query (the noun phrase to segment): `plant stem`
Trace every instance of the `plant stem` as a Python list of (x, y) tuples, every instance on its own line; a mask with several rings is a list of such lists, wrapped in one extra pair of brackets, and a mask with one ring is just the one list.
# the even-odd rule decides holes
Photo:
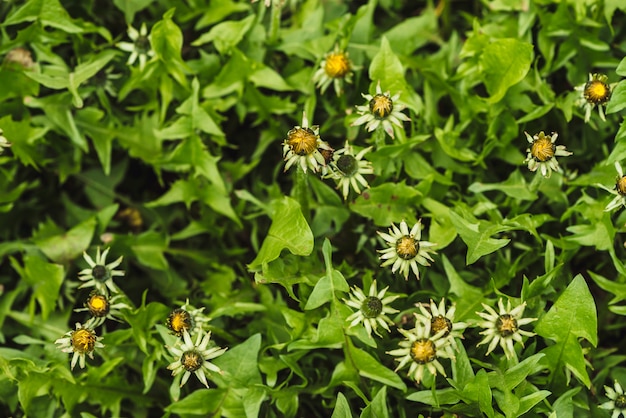
[(374, 140), (377, 150), (385, 145), (385, 132), (383, 127), (381, 123), (376, 129), (374, 132)]
[(309, 195), (310, 191), (308, 181), (308, 175), (302, 168), (298, 166), (296, 170), (296, 183), (295, 185), (294, 196), (301, 206), (301, 210), (307, 222), (310, 220)]
[(279, 37), (280, 24), (281, 18), (281, 7), (275, 4), (271, 4), (270, 26), (268, 44), (272, 45), (276, 43)]

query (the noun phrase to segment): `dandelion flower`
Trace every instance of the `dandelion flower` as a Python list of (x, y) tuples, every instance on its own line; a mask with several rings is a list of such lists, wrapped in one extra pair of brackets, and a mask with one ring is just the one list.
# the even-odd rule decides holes
[(9, 147), (12, 145), (3, 135), (3, 131), (4, 130), (0, 129), (0, 154), (2, 154), (4, 149)]
[(626, 206), (626, 177), (621, 166), (620, 162), (615, 162), (615, 167), (618, 174), (616, 181), (615, 187), (612, 189), (605, 186), (601, 184), (596, 184), (600, 187), (606, 190), (615, 196), (611, 202), (606, 206), (605, 211), (612, 211), (612, 210), (622, 206)]
[(127, 62), (127, 66), (132, 66), (138, 58), (139, 59), (140, 69), (143, 70), (149, 57), (153, 57), (156, 53), (152, 50), (150, 38), (148, 34), (146, 24), (143, 23), (139, 31), (129, 25), (127, 33), (129, 38), (134, 42), (121, 42), (117, 43), (117, 46), (120, 50), (131, 53)]
[(293, 164), (298, 164), (305, 173), (309, 167), (314, 173), (327, 164), (324, 156), (321, 151), (334, 151), (325, 141), (322, 141), (319, 135), (319, 126), (315, 125), (309, 126), (308, 119), (303, 111), (302, 126), (296, 126), (287, 133), (288, 137), (283, 143), (283, 155), (286, 162), (284, 171), (287, 171)]
[(188, 380), (192, 372), (208, 388), (208, 384), (206, 375), (214, 372), (222, 374), (221, 369), (209, 361), (223, 354), (228, 348), (212, 347), (208, 348), (211, 336), (211, 332), (203, 333), (198, 333), (195, 343), (193, 341), (186, 329), (182, 333), (183, 338), (183, 342), (180, 348), (174, 347), (167, 347), (169, 351), (177, 360), (170, 364), (167, 368), (172, 371), (172, 377), (184, 372), (180, 386), (182, 387)]
[(358, 310), (351, 315), (345, 320), (351, 321), (349, 327), (353, 327), (362, 322), (369, 336), (373, 332), (382, 337), (378, 330), (378, 324), (388, 332), (390, 332), (389, 325), (393, 325), (393, 321), (388, 318), (386, 314), (392, 314), (400, 312), (388, 305), (399, 297), (398, 295), (384, 297), (389, 287), (386, 287), (379, 292), (377, 290), (375, 279), (370, 286), (368, 295), (366, 296), (362, 289), (355, 286), (352, 289), (349, 300), (343, 299), (346, 304), (351, 307)]
[(369, 147), (364, 149), (354, 155), (352, 148), (346, 140), (345, 147), (334, 153), (335, 158), (331, 165), (333, 169), (327, 176), (336, 180), (337, 184), (337, 189), (341, 189), (344, 200), (346, 200), (351, 186), (356, 193), (361, 194), (361, 187), (365, 188), (369, 188), (369, 184), (362, 175), (373, 174), (374, 172), (371, 163), (362, 159), (373, 147)]
[(534, 336), (535, 333), (519, 329), (521, 325), (525, 325), (537, 320), (537, 318), (524, 318), (522, 317), (526, 304), (525, 302), (511, 310), (511, 302), (507, 301), (506, 309), (501, 298), (498, 302), (499, 313), (491, 307), (483, 303), (482, 305), (487, 312), (476, 312), (483, 320), (476, 325), (486, 329), (479, 334), (486, 336), (478, 344), (477, 346), (489, 343), (488, 349), (486, 355), (492, 352), (498, 344), (502, 347), (507, 358), (518, 358), (514, 348), (514, 343), (518, 342), (523, 345), (522, 336)]
[(606, 396), (611, 400), (606, 402), (599, 406), (600, 408), (613, 411), (611, 417), (612, 418), (618, 418), (623, 415), (626, 418), (626, 396), (620, 384), (616, 380), (614, 383), (614, 389), (608, 386), (604, 386), (606, 392)]
[(580, 98), (578, 100), (578, 105), (584, 107), (585, 111), (585, 124), (589, 121), (593, 108), (597, 106), (600, 117), (604, 122), (606, 120), (603, 108), (611, 98), (611, 87), (608, 83), (608, 78), (605, 74), (589, 73), (589, 81), (584, 84), (577, 86), (575, 89), (581, 92)]
[(95, 290), (93, 290), (85, 302), (83, 308), (75, 309), (74, 312), (82, 312), (86, 311), (90, 313), (91, 317), (87, 322), (86, 325), (92, 328), (96, 328), (104, 323), (106, 319), (117, 321), (122, 309), (130, 309), (129, 305), (123, 302), (117, 302), (124, 297), (121, 295), (117, 295), (110, 297)]
[(437, 245), (427, 241), (421, 241), (421, 220), (418, 221), (409, 232), (407, 222), (402, 221), (399, 228), (392, 224), (389, 233), (377, 232), (387, 242), (388, 248), (379, 251), (381, 254), (380, 259), (383, 260), (382, 267), (391, 265), (393, 274), (398, 270), (408, 281), (409, 270), (412, 270), (419, 281), (420, 278), (418, 264), (425, 266), (430, 266), (430, 262), (434, 262), (429, 253), (435, 253), (430, 247)]
[(351, 124), (357, 126), (365, 124), (365, 128), (370, 132), (382, 126), (385, 132), (392, 138), (394, 138), (394, 132), (392, 124), (402, 128), (402, 121), (407, 121), (411, 120), (405, 115), (401, 111), (407, 106), (399, 102), (399, 93), (392, 97), (389, 92), (383, 93), (379, 81), (376, 87), (376, 95), (364, 94), (361, 95), (368, 101), (368, 105), (356, 106), (358, 112), (361, 116)]
[(189, 333), (199, 333), (203, 332), (203, 325), (210, 320), (203, 313), (204, 307), (200, 308), (196, 308), (188, 304), (190, 303), (188, 299), (185, 304), (180, 308), (174, 309), (168, 316), (166, 323), (167, 328), (176, 336), (181, 337), (185, 331)]
[(462, 332), (468, 325), (463, 322), (455, 322), (454, 319), (456, 307), (453, 303), (446, 311), (445, 300), (443, 297), (438, 306), (432, 299), (429, 304), (418, 303), (421, 314), (415, 314), (425, 322), (430, 322), (431, 328), (431, 337), (444, 330), (442, 337), (450, 339), (450, 344), (445, 346), (450, 357), (454, 357), (454, 350), (458, 348), (454, 339), (457, 338), (463, 338)]
[(64, 352), (73, 354), (71, 362), (71, 369), (73, 369), (78, 361), (80, 368), (85, 368), (85, 357), (86, 355), (93, 359), (93, 353), (96, 348), (102, 348), (105, 346), (99, 341), (102, 337), (98, 337), (93, 329), (87, 326), (76, 322), (75, 327), (77, 329), (67, 332), (64, 337), (56, 340), (55, 344), (59, 345), (59, 349)]
[(557, 132), (547, 136), (542, 132), (531, 137), (526, 131), (525, 134), (528, 141), (531, 145), (527, 150), (527, 157), (524, 162), (528, 164), (528, 169), (533, 172), (540, 168), (542, 176), (549, 178), (552, 171), (561, 171), (556, 156), (569, 156), (573, 153), (566, 151), (566, 147), (562, 145), (556, 146), (555, 142), (558, 136)]
[(343, 82), (352, 83), (352, 72), (353, 66), (348, 56), (348, 53), (340, 50), (336, 45), (334, 51), (327, 54), (321, 63), (319, 68), (314, 75), (313, 80), (317, 87), (320, 88), (321, 93), (324, 94), (328, 87), (332, 84), (338, 97), (343, 93)]
[(395, 370), (396, 372), (410, 363), (410, 366), (407, 375), (413, 378), (418, 384), (422, 381), (425, 369), (433, 376), (439, 373), (446, 377), (445, 371), (439, 360), (441, 358), (448, 358), (455, 359), (450, 355), (450, 351), (445, 347), (450, 344), (450, 339), (444, 338), (445, 330), (440, 331), (434, 335), (431, 334), (431, 323), (416, 315), (416, 321), (414, 329), (409, 331), (402, 329), (398, 330), (407, 338), (399, 343), (401, 348), (387, 352), (387, 354), (398, 357), (399, 363)]
[(95, 262), (85, 251), (83, 257), (90, 267), (79, 272), (79, 279), (85, 282), (78, 288), (95, 287), (101, 294), (108, 295), (109, 290), (114, 293), (120, 293), (112, 278), (116, 276), (123, 276), (125, 272), (114, 269), (121, 264), (123, 257), (121, 256), (116, 260), (106, 265), (106, 258), (110, 249), (109, 247), (101, 253), (98, 246)]

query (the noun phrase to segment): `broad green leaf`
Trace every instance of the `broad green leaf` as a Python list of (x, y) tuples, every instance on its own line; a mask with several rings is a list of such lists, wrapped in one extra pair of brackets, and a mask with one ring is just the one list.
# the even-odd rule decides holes
[(401, 21), (382, 35), (389, 41), (389, 43), (398, 54), (405, 55), (409, 55), (419, 48), (428, 43), (432, 34), (438, 32), (438, 21), (435, 9), (430, 7), (424, 9), (420, 16), (407, 18)]
[(470, 316), (473, 316), (476, 311), (481, 311), (482, 309), (481, 304), (484, 300), (483, 292), (478, 288), (470, 285), (465, 282), (454, 268), (453, 266), (445, 254), (441, 255), (444, 269), (450, 283), (450, 292), (458, 296), (458, 299), (456, 313), (456, 318), (461, 321)]
[(114, 58), (117, 53), (111, 50), (106, 50), (92, 57), (86, 62), (79, 64), (68, 76), (68, 90), (73, 94), (73, 102), (76, 107), (81, 108), (83, 107), (83, 101), (78, 91), (78, 87), (83, 83), (94, 76), (100, 71)]
[(572, 225), (565, 229), (573, 234), (564, 238), (568, 241), (571, 241), (583, 246), (593, 246), (600, 251), (606, 251), (613, 248), (613, 238), (616, 233), (609, 214), (605, 212), (602, 220), (588, 224)]
[(129, 241), (130, 247), (137, 258), (138, 262), (143, 265), (158, 270), (166, 270), (169, 266), (164, 254), (168, 248), (168, 237), (164, 236), (160, 233), (152, 231), (148, 231), (135, 237)]
[(382, 365), (381, 363), (368, 353), (354, 346), (348, 339), (348, 345), (349, 355), (355, 366), (361, 376), (373, 380), (406, 392), (406, 386), (398, 374)]
[(346, 342), (344, 330), (345, 317), (348, 315), (342, 315), (338, 308), (335, 304), (331, 304), (331, 309), (327, 316), (320, 320), (314, 333), (310, 333), (306, 335), (301, 339), (295, 341), (288, 346), (288, 351), (299, 350), (310, 350), (320, 348), (341, 348)]
[(349, 404), (347, 400), (343, 394), (340, 391), (337, 396), (337, 401), (336, 399), (335, 407), (331, 416), (331, 418), (352, 418), (352, 415)]
[(74, 23), (72, 18), (62, 6), (59, 0), (29, 0), (6, 19), (2, 24), (7, 26), (21, 23), (38, 21), (44, 26), (49, 26), (63, 31), (69, 33), (78, 33), (83, 32), (82, 28)]
[(203, 34), (196, 40), (192, 42), (192, 46), (200, 46), (210, 42), (212, 42), (221, 55), (227, 54), (241, 41), (250, 29), (255, 19), (255, 15), (251, 15), (241, 20), (225, 21), (213, 26), (209, 32)]
[(42, 109), (55, 129), (68, 136), (72, 142), (82, 150), (88, 152), (88, 144), (82, 132), (77, 127), (72, 112), (71, 98), (69, 93), (57, 93), (59, 94), (50, 95), (43, 98), (30, 98), (26, 104), (30, 107)]
[(218, 382), (220, 387), (223, 385), (233, 388), (248, 388), (257, 384), (261, 384), (262, 380), (258, 365), (258, 358), (261, 345), (261, 335), (257, 333), (251, 336), (246, 340), (240, 344), (228, 349), (224, 354), (211, 361), (224, 371), (224, 375), (209, 376), (209, 378)]
[(124, 13), (125, 19), (127, 24), (132, 24), (136, 13), (144, 9), (154, 2), (154, 0), (113, 0), (113, 4)]
[(514, 170), (507, 180), (499, 183), (483, 183), (475, 182), (469, 186), (468, 190), (474, 193), (483, 193), (487, 191), (491, 191), (496, 190), (516, 199), (525, 200), (537, 200), (537, 194), (533, 191), (531, 191), (525, 179), (519, 170)]
[(476, 374), (473, 380), (468, 383), (463, 390), (462, 395), (478, 403), (480, 409), (486, 416), (490, 418), (494, 417), (494, 412), (492, 404), (492, 393), (487, 374), (484, 369), (480, 369)]
[(517, 412), (516, 411), (517, 416), (521, 416), (532, 409), (535, 405), (542, 401), (550, 395), (551, 395), (551, 392), (546, 390), (539, 390), (528, 395), (527, 395), (520, 398), (519, 406)]
[(41, 309), (41, 315), (44, 320), (48, 318), (55, 308), (59, 293), (65, 274), (63, 266), (58, 264), (49, 263), (38, 256), (30, 255), (24, 256), (24, 264), (22, 268), (14, 259), (10, 259), (14, 268), (20, 275), (23, 281), (32, 288), (32, 294), (30, 304), (30, 313), (32, 317), (35, 314), (34, 309), (34, 303), (36, 300)]
[(264, 241), (256, 257), (248, 266), (250, 270), (257, 270), (263, 264), (268, 263), (278, 258), (283, 249), (287, 248), (292, 254), (304, 256), (309, 255), (313, 249), (313, 236), (308, 224), (301, 211), (300, 206), (295, 200), (288, 197), (283, 198), (272, 202), (272, 224)]
[(163, 19), (156, 23), (151, 30), (150, 37), (152, 47), (156, 55), (161, 61), (168, 71), (177, 82), (184, 87), (188, 87), (188, 82), (185, 74), (190, 70), (180, 56), (183, 43), (183, 37), (182, 32), (178, 26), (173, 22), (174, 9), (170, 9), (163, 15)]
[(489, 385), (494, 388), (511, 391), (523, 382), (525, 382), (528, 376), (539, 372), (545, 367), (538, 362), (545, 356), (541, 353), (538, 353), (525, 359), (521, 362), (504, 371), (504, 373), (499, 369), (489, 373)]
[(188, 414), (204, 416), (215, 416), (219, 414), (220, 408), (225, 399), (228, 394), (228, 389), (197, 389), (181, 400), (172, 403), (165, 408), (166, 412), (177, 414)]
[(381, 226), (389, 226), (393, 223), (397, 223), (403, 220), (413, 224), (416, 220), (415, 213), (415, 207), (422, 198), (421, 193), (411, 186), (407, 186), (403, 181), (399, 183), (392, 183), (388, 182), (364, 191), (354, 202), (351, 206), (351, 210), (365, 217), (373, 220), (376, 225)]
[(626, 283), (621, 283), (607, 279), (604, 277), (589, 271), (590, 276), (599, 287), (606, 291), (613, 293), (614, 297), (609, 303), (609, 309), (614, 312), (618, 308), (623, 308), (614, 305), (617, 303), (626, 300)]
[(407, 400), (434, 406), (456, 404), (461, 401), (461, 397), (456, 389), (450, 388), (445, 388), (434, 391), (426, 390), (411, 393), (406, 398)]
[(606, 108), (606, 113), (610, 114), (618, 112), (626, 108), (626, 80), (621, 80), (613, 90), (609, 101)]
[[(625, 76), (626, 76), (626, 57), (620, 61), (620, 62), (616, 70), (615, 71), (618, 75)], [(618, 0), (613, 0), (614, 1), (620, 1)], [(611, 1), (611, 0), (607, 0), (607, 1)], [(626, 6), (625, 9), (626, 11)]]
[(560, 366), (565, 366), (588, 387), (591, 385), (587, 372), (581, 346), (578, 338), (584, 338), (596, 347), (598, 342), (597, 331), (597, 316), (595, 303), (583, 276), (579, 274), (572, 281), (550, 309), (539, 321), (535, 328), (535, 332), (542, 337), (553, 340), (555, 344), (544, 350), (549, 363), (555, 370)]
[(574, 403), (572, 398), (583, 388), (579, 386), (565, 392), (554, 402), (552, 406), (553, 410), (558, 418), (574, 418)]
[(363, 409), (360, 418), (389, 418), (389, 412), (387, 406), (387, 386), (383, 386), (378, 392), (367, 407)]
[(150, 346), (151, 337), (155, 325), (163, 323), (171, 309), (161, 303), (155, 302), (151, 302), (146, 305), (143, 305), (125, 316), (132, 330), (132, 334), (137, 344), (141, 351), (148, 355), (152, 349)]
[(392, 96), (400, 92), (404, 91), (406, 85), (404, 79), (404, 69), (399, 59), (392, 50), (387, 38), (383, 36), (381, 39), (381, 45), (379, 50), (372, 60), (369, 69), (369, 75), (374, 87), (379, 81), (384, 92), (388, 90)]
[(92, 217), (74, 227), (62, 235), (58, 235), (35, 240), (36, 244), (47, 257), (54, 262), (61, 264), (66, 264), (81, 256), (84, 251), (88, 248), (92, 240), (96, 226), (96, 218)]
[(483, 77), (483, 81), (491, 97), (487, 100), (491, 103), (499, 102), (504, 96), (508, 89), (522, 80), (528, 72), (533, 59), (533, 46), (526, 42), (511, 38), (505, 38), (496, 40), (485, 47), (480, 58), (480, 69)]
[(472, 264), (485, 255), (492, 253), (505, 246), (510, 242), (510, 239), (499, 239), (490, 237), (497, 233), (509, 230), (514, 228), (491, 223), (487, 221), (472, 219), (466, 219), (458, 214), (454, 211), (450, 211), (450, 217), (458, 232), (468, 248), (466, 259), (467, 265)]
[(333, 269), (331, 256), (332, 252), (332, 248), (329, 240), (325, 239), (323, 246), (323, 253), (326, 266), (326, 275), (321, 278), (316, 284), (303, 310), (312, 310), (334, 299), (337, 291), (344, 292), (349, 292), (349, 287), (343, 275), (337, 270)]

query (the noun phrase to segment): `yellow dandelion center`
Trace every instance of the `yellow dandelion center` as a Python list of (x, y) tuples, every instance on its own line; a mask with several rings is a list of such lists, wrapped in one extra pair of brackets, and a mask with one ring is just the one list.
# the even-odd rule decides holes
[(434, 342), (427, 338), (423, 338), (417, 340), (412, 343), (410, 350), (410, 355), (413, 360), (417, 363), (421, 364), (425, 364), (433, 361), (437, 358), (436, 351), (436, 347)]
[(167, 327), (175, 334), (179, 336), (183, 334), (184, 330), (190, 330), (193, 326), (193, 319), (190, 314), (186, 310), (180, 309), (176, 309), (169, 314), (167, 321)]
[(110, 304), (106, 297), (102, 295), (98, 294), (94, 294), (88, 299), (87, 303), (87, 307), (92, 316), (97, 317), (102, 317), (106, 316), (109, 312), (110, 308)]
[(355, 176), (358, 172), (359, 167), (358, 162), (354, 156), (350, 155), (342, 155), (337, 162), (337, 168), (347, 177)]
[(97, 265), (93, 267), (92, 271), (92, 275), (94, 279), (100, 282), (104, 282), (110, 278), (110, 275), (108, 270), (105, 266), (101, 265)]
[(626, 408), (626, 395), (622, 394), (623, 395), (618, 395), (614, 401), (615, 410), (616, 409), (622, 409)]
[(622, 176), (622, 177), (617, 179), (616, 185), (615, 188), (620, 195), (625, 196), (626, 196), (626, 176)]
[(499, 334), (503, 337), (509, 337), (515, 333), (518, 329), (518, 325), (517, 321), (514, 317), (509, 314), (500, 315), (496, 321), (496, 328)]
[(434, 335), (443, 330), (447, 331), (443, 335), (444, 337), (450, 334), (452, 327), (452, 322), (447, 318), (442, 315), (431, 318), (431, 335)]
[(374, 318), (378, 317), (381, 313), (383, 309), (383, 305), (381, 300), (377, 297), (372, 296), (368, 296), (362, 303), (361, 310), (365, 318)]
[(530, 151), (532, 156), (536, 161), (540, 162), (544, 162), (549, 160), (553, 158), (556, 150), (556, 146), (552, 143), (551, 138), (541, 134), (538, 138), (533, 141)]
[(183, 353), (180, 360), (183, 367), (186, 371), (193, 372), (201, 368), (204, 362), (204, 360), (200, 353), (194, 350), (192, 350)]
[(317, 137), (313, 130), (306, 128), (296, 127), (288, 132), (288, 137), (287, 142), (292, 151), (296, 154), (302, 156), (310, 155), (312, 153), (317, 149)]
[(419, 241), (408, 235), (405, 235), (396, 241), (396, 252), (399, 257), (405, 260), (409, 260), (414, 258), (418, 253), (420, 248)]
[(72, 333), (71, 338), (71, 344), (74, 350), (75, 351), (81, 353), (89, 353), (93, 351), (95, 347), (96, 340), (96, 336), (94, 332), (88, 329), (78, 329)]
[(586, 83), (583, 94), (587, 102), (592, 103), (596, 105), (606, 103), (609, 99), (611, 94), (610, 87), (605, 83), (599, 80), (592, 80)]
[(383, 119), (387, 117), (392, 113), (393, 109), (393, 102), (389, 96), (382, 94), (377, 94), (371, 99), (369, 103), (369, 107), (371, 112), (375, 117), (379, 119)]
[(350, 70), (350, 63), (345, 53), (340, 52), (338, 53), (332, 53), (327, 56), (324, 68), (325, 73), (332, 78), (342, 78), (346, 76)]

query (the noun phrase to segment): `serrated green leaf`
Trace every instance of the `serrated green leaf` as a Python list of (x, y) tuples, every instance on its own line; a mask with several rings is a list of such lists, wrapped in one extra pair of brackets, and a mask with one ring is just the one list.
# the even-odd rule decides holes
[(544, 350), (549, 362), (555, 369), (559, 366), (565, 366), (569, 369), (589, 388), (590, 383), (579, 338), (586, 338), (593, 346), (597, 346), (597, 316), (595, 303), (583, 276), (579, 274), (572, 281), (550, 309), (539, 321), (535, 328), (535, 332), (542, 337), (554, 340), (556, 344)]
[(34, 315), (34, 303), (36, 300), (41, 309), (41, 315), (44, 320), (54, 311), (64, 277), (65, 271), (62, 265), (50, 263), (39, 257), (28, 255), (24, 257), (24, 263), (23, 268), (19, 266), (16, 261), (12, 259), (12, 265), (17, 270), (24, 282), (30, 286), (32, 290), (30, 315)]
[(73, 20), (58, 0), (30, 0), (8, 17), (3, 23), (5, 25), (13, 25), (25, 22), (39, 21), (42, 25), (52, 27), (70, 33), (78, 33), (83, 32), (82, 28), (74, 23)]
[(511, 239), (501, 239), (491, 238), (491, 236), (497, 233), (509, 230), (513, 228), (488, 222), (489, 221), (466, 219), (454, 211), (450, 211), (450, 217), (458, 232), (468, 248), (466, 259), (467, 265), (472, 264), (485, 255), (489, 254), (507, 245)]
[(313, 235), (307, 222), (303, 215), (299, 205), (294, 199), (287, 197), (272, 202), (272, 216), (273, 222), (263, 243), (255, 259), (248, 266), (250, 270), (257, 270), (261, 265), (272, 261), (279, 257), (283, 249), (287, 248), (292, 254), (305, 256), (310, 254), (313, 249)]

